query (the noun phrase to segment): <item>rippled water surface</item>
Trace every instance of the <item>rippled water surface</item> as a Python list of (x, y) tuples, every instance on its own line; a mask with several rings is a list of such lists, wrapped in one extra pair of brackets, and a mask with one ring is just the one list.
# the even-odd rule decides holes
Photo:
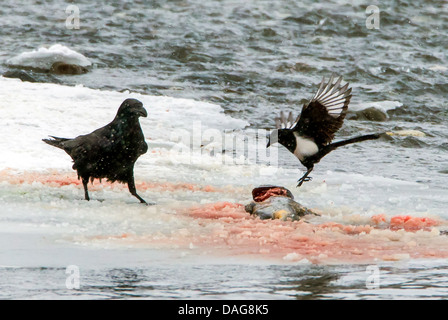
[(79, 289), (67, 289), (65, 285), (66, 273), (64, 268), (3, 268), (2, 273), (7, 273), (8, 281), (2, 277), (0, 298), (29, 299), (131, 299), (139, 298), (154, 299), (280, 299), (284, 300), (297, 299), (380, 299), (388, 300), (399, 299), (445, 299), (448, 292), (448, 272), (445, 262), (431, 266), (419, 264), (387, 266), (380, 269), (379, 285), (368, 278), (371, 274), (364, 266), (307, 266), (295, 267), (276, 265), (258, 265), (254, 273), (254, 266), (221, 264), (213, 265), (162, 265), (151, 267), (111, 268), (84, 269)]
[[(80, 29), (66, 28), (68, 2), (53, 0), (5, 0), (0, 7), (0, 73), (17, 69), (6, 62), (20, 53), (55, 44), (62, 44), (84, 55), (93, 63), (88, 73), (76, 76), (54, 76), (44, 73), (32, 73), (38, 81), (87, 87), (97, 89), (190, 99), (220, 105), (227, 116), (248, 121), (248, 129), (272, 129), (275, 116), (282, 110), (298, 113), (303, 103), (311, 97), (322, 77), (335, 73), (343, 75), (353, 88), (350, 112), (336, 139), (341, 139), (368, 132), (418, 130), (423, 136), (393, 136), (336, 151), (315, 167), (317, 181), (323, 181), (326, 173), (335, 173), (352, 179), (350, 174), (359, 174), (352, 181), (356, 189), (347, 187), (331, 200), (314, 196), (313, 190), (304, 188), (309, 205), (318, 206), (325, 202), (365, 209), (381, 207), (388, 213), (428, 213), (448, 220), (448, 127), (448, 3), (444, 1), (380, 1), (336, 0), (327, 2), (301, 1), (203, 1), (189, 0), (167, 1), (73, 1), (79, 9)], [(63, 248), (53, 243), (49, 249), (39, 244), (43, 257), (60, 253), (65, 259), (60, 264), (36, 258), (32, 264), (21, 251), (32, 250), (14, 236), (18, 244), (8, 246), (0, 255), (0, 298), (186, 298), (343, 299), (446, 298), (448, 289), (446, 261), (387, 263), (380, 265), (380, 288), (366, 288), (366, 265), (288, 265), (231, 261), (206, 264), (192, 260), (187, 263), (161, 258), (149, 263), (150, 252), (92, 251), (76, 248), (83, 272), (81, 290), (71, 291), (65, 288), (65, 266), (70, 263)], [(367, 29), (367, 5), (376, 5), (380, 10), (380, 29)], [(297, 168), (297, 179), (303, 169), (296, 159), (280, 148), (282, 167)], [(403, 186), (376, 188), (376, 177), (404, 181)], [(373, 107), (381, 116), (373, 121), (360, 111)], [(31, 213), (24, 222), (32, 224), (39, 220)], [(9, 223), (17, 218), (3, 214), (2, 223)], [(25, 238), (32, 242), (34, 235), (27, 230)], [(233, 182), (244, 184), (246, 178), (234, 178)], [(113, 258), (115, 254), (128, 263), (119, 263)], [(45, 216), (44, 222), (50, 224), (55, 221)], [(171, 179), (176, 174), (166, 173)]]

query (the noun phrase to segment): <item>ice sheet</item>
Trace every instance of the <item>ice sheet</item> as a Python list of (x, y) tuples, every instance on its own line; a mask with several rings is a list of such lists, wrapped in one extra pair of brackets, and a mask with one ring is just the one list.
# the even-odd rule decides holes
[[(375, 175), (338, 172), (316, 172), (314, 181), (296, 190), (295, 180), (300, 170), (266, 165), (244, 160), (244, 156), (235, 157), (231, 150), (218, 156), (209, 153), (211, 149), (220, 150), (218, 141), (210, 142), (210, 136), (234, 139), (243, 138), (247, 122), (227, 116), (219, 105), (199, 101), (151, 96), (133, 93), (95, 90), (79, 86), (74, 87), (51, 84), (28, 83), (0, 77), (0, 148), (2, 152), (0, 159), (0, 223), (11, 232), (28, 233), (33, 230), (53, 243), (99, 249), (143, 248), (153, 252), (169, 250), (182, 261), (196, 257), (216, 258), (237, 257), (242, 261), (248, 258), (278, 263), (365, 263), (394, 260), (447, 257), (447, 237), (439, 232), (447, 227), (444, 216), (427, 208), (427, 204), (443, 196), (437, 191), (428, 191), (418, 184)], [(42, 138), (52, 135), (70, 138), (90, 132), (112, 120), (121, 102), (130, 97), (141, 100), (150, 115), (140, 120), (150, 150), (136, 162), (135, 172), (137, 188), (142, 197), (158, 204), (149, 207), (143, 206), (129, 193), (125, 185), (95, 181), (90, 187), (92, 202), (84, 201), (82, 188), (67, 154), (42, 142)], [(283, 221), (262, 221), (244, 212), (244, 205), (251, 201), (251, 189), (262, 184), (282, 185), (290, 189), (298, 202), (322, 213), (321, 217), (299, 222)], [(249, 143), (256, 150), (265, 148), (250, 139)], [(422, 203), (422, 190), (427, 199)]]

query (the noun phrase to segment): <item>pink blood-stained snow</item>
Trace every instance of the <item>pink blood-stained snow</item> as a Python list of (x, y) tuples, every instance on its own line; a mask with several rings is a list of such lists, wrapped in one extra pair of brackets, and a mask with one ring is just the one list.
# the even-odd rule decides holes
[(423, 217), (415, 217), (406, 215), (404, 216), (395, 216), (390, 219), (390, 228), (393, 230), (404, 229), (408, 231), (419, 230), (430, 230), (434, 226), (438, 225), (440, 223), (434, 219)]
[[(39, 183), (51, 187), (60, 187), (70, 185), (77, 186), (82, 190), (82, 184), (81, 180), (77, 178), (76, 172), (68, 172), (64, 173), (57, 170), (50, 170), (44, 173), (28, 171), (17, 173), (16, 171), (8, 169), (0, 170), (0, 182), (4, 181), (13, 184), (24, 184)], [(191, 191), (214, 192), (220, 191), (218, 188), (208, 185), (203, 186), (189, 183), (154, 182), (136, 181), (136, 189), (141, 190), (154, 189), (158, 191), (175, 191), (180, 190)], [(101, 181), (96, 180), (89, 186), (89, 190), (97, 190), (103, 187), (120, 188), (127, 189), (126, 185), (118, 183), (110, 183), (105, 179)]]
[(11, 184), (29, 184), (37, 182), (38, 183), (44, 184), (50, 187), (59, 187), (69, 185), (82, 185), (81, 180), (77, 179), (76, 174), (62, 173), (56, 170), (52, 170), (46, 173), (36, 172), (18, 172), (15, 170), (9, 169), (5, 169), (0, 171), (0, 182), (7, 182)]
[[(171, 194), (174, 202), (165, 215), (169, 231), (160, 232), (156, 231), (124, 230), (115, 234), (89, 234), (83, 238), (93, 242), (112, 241), (118, 245), (157, 248), (169, 248), (179, 250), (190, 250), (191, 253), (203, 256), (207, 254), (224, 257), (237, 256), (266, 260), (276, 263), (305, 263), (328, 264), (351, 263), (371, 263), (377, 261), (392, 261), (406, 259), (448, 258), (448, 236), (440, 235), (439, 228), (446, 226), (447, 222), (436, 217), (420, 217), (406, 214), (400, 215), (377, 214), (360, 220), (358, 215), (344, 217), (344, 223), (331, 221), (331, 217), (322, 212), (322, 217), (308, 217), (300, 221), (262, 220), (245, 212), (244, 205), (251, 201), (249, 190), (247, 203), (238, 203), (223, 201), (201, 204), (200, 193), (191, 195), (191, 200), (199, 204), (186, 206), (181, 202), (176, 206), (176, 198), (180, 192), (210, 192), (217, 195), (225, 195), (228, 200), (234, 195), (224, 188), (215, 186), (184, 183), (139, 181), (136, 187), (141, 190), (151, 189), (152, 191)], [(12, 185), (39, 183), (49, 188), (58, 188), (71, 184), (82, 191), (82, 186), (75, 173), (54, 171), (43, 172), (19, 172), (3, 169), (0, 173), (0, 182), (6, 182)], [(109, 182), (95, 183), (95, 188), (113, 187)], [(157, 215), (151, 215), (150, 219), (159, 219)]]
[[(231, 254), (257, 255), (269, 259), (282, 259), (288, 261), (300, 261), (304, 259), (313, 263), (367, 263), (380, 260), (400, 260), (406, 258), (448, 258), (448, 237), (439, 235), (438, 231), (435, 227), (445, 222), (424, 217), (396, 216), (389, 218), (385, 215), (373, 216), (370, 224), (360, 225), (348, 225), (332, 222), (328, 222), (317, 224), (301, 221), (262, 220), (248, 215), (240, 204), (220, 202), (189, 208), (188, 215), (197, 219), (208, 219), (213, 221), (201, 225), (213, 226), (208, 235), (197, 237), (190, 235), (187, 241), (197, 246), (212, 247), (216, 250), (220, 249)], [(384, 225), (377, 227), (380, 220)]]
[(218, 219), (243, 219), (247, 218), (247, 214), (244, 209), (244, 205), (236, 203), (224, 202), (218, 202), (207, 205), (189, 208), (189, 215), (195, 218)]

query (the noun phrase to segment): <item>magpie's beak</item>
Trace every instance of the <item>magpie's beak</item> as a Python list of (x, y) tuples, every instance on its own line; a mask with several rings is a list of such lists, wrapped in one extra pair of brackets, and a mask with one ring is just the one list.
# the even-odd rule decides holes
[(268, 138), (268, 142), (266, 148), (269, 148), (273, 143), (277, 142), (278, 138), (278, 133), (277, 129), (275, 129), (266, 137)]

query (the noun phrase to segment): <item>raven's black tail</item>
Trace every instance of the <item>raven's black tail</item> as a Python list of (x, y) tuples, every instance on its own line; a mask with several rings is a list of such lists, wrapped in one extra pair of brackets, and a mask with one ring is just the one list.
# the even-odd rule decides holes
[(43, 139), (41, 140), (48, 144), (61, 149), (64, 149), (64, 142), (71, 140), (71, 139), (64, 138), (60, 138), (52, 136), (49, 136), (54, 139)]
[(356, 137), (341, 141), (330, 144), (325, 147), (323, 151), (325, 155), (326, 154), (334, 150), (339, 147), (358, 142), (369, 140), (374, 140), (380, 138), (381, 134), (368, 134), (370, 135), (365, 135)]

